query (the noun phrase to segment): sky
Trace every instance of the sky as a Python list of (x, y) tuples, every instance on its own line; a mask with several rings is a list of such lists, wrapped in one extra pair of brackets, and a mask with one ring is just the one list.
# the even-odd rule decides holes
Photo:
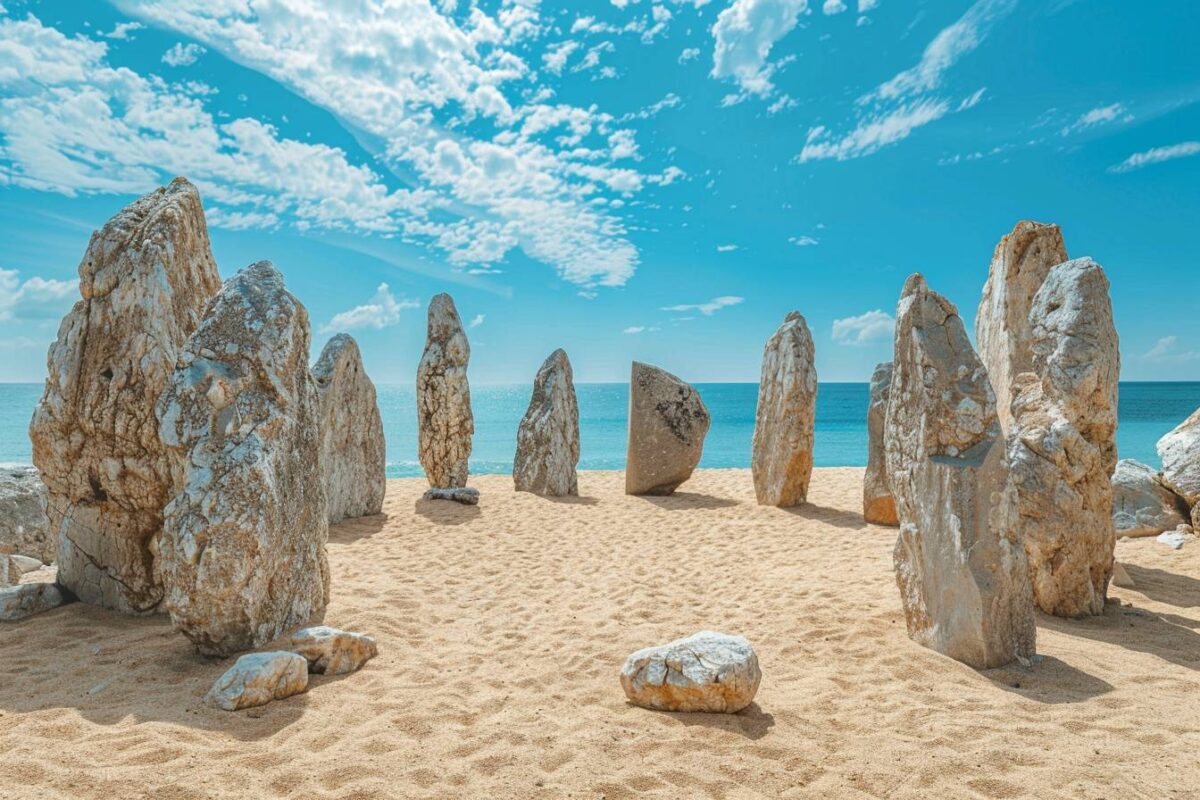
[(875, 363), (890, 359), (895, 304), (906, 275), (919, 271), (958, 307), (970, 331), (995, 243), (1021, 218), (1059, 223), (1071, 257), (1092, 256), (1109, 275), (1125, 380), (1200, 380), (1200, 332), (1194, 305), (1200, 270), (1200, 4), (1185, 0), (570, 0), (114, 0), (108, 3), (0, 1), (0, 381), (41, 381), (58, 322), (78, 297), (77, 268), (92, 231), (134, 198), (184, 174), (202, 191), (216, 261), (225, 278), (257, 260), (272, 259), (311, 314), (314, 361), (327, 338), (344, 330), (359, 340), (368, 372), (380, 383), (412, 383), (423, 344), (427, 302), (438, 291), (452, 293), (472, 344), (471, 379), (480, 383), (527, 383), (555, 347), (567, 349), (578, 381), (626, 381), (632, 359), (655, 363), (692, 382), (757, 381), (764, 342), (792, 309), (802, 312), (813, 332), (821, 381), (866, 381)]

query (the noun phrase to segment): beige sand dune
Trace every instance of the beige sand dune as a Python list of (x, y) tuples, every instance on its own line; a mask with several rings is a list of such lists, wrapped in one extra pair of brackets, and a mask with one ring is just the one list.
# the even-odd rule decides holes
[[(484, 495), (478, 508), (420, 501), (422, 480), (391, 481), (384, 516), (340, 525), (330, 534), (334, 592), (325, 622), (378, 636), (381, 655), (357, 675), (314, 679), (307, 694), (248, 712), (230, 714), (203, 706), (202, 695), (230, 662), (202, 660), (164, 618), (132, 619), (76, 604), (0, 630), (0, 797), (120, 798), (687, 797), (1179, 798), (1200, 796), (1200, 544), (1176, 552), (1151, 540), (1120, 543), (1117, 551), (1139, 588), (1118, 589), (1105, 617), (1077, 623), (1040, 617), (1038, 667), (978, 673), (908, 641), (890, 568), (895, 531), (860, 522), (861, 469), (816, 470), (809, 506), (791, 511), (757, 507), (746, 470), (701, 471), (675, 498), (624, 497), (620, 473), (581, 473), (579, 499), (555, 501), (514, 493), (503, 475), (472, 480)], [(704, 628), (744, 634), (756, 646), (765, 676), (755, 705), (739, 715), (671, 715), (628, 706), (616, 676), (627, 653)]]

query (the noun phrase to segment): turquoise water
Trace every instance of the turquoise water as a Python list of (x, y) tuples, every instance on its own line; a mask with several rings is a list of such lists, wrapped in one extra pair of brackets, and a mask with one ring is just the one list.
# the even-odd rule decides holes
[[(1121, 458), (1132, 458), (1157, 467), (1156, 441), (1200, 406), (1200, 383), (1154, 383), (1121, 383), (1118, 442)], [(865, 466), (867, 441), (865, 417), (868, 397), (868, 385), (823, 383), (819, 386), (814, 457), (815, 466)], [(528, 403), (531, 389), (526, 385), (472, 387), (472, 396), (476, 425), (471, 471), (477, 474), (510, 472), (517, 427)], [(748, 467), (757, 393), (757, 384), (696, 384), (714, 419), (701, 462), (701, 467)], [(622, 469), (624, 464), (628, 386), (624, 384), (578, 384), (577, 390), (581, 419), (581, 469)], [(419, 476), (414, 388), (402, 385), (380, 385), (378, 395), (387, 438), (389, 477)], [(29, 463), (31, 459), (27, 425), (42, 388), (34, 384), (0, 384), (0, 463)]]

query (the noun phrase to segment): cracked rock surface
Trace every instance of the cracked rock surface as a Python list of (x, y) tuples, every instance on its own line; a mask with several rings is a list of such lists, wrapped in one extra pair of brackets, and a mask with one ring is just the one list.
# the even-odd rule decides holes
[(547, 358), (536, 375), (530, 403), (518, 429), (513, 475), (516, 490), (547, 496), (570, 496), (578, 494), (577, 465), (580, 453), (579, 430), (579, 414), (570, 362), (564, 349), (557, 349)]
[(693, 387), (662, 369), (634, 361), (631, 374), (627, 460), (625, 474), (627, 495), (669, 495), (691, 476), (701, 457), (705, 438), (710, 426), (710, 415), (700, 396)]
[(259, 706), (306, 691), (308, 686), (308, 663), (305, 658), (295, 653), (280, 651), (244, 654), (224, 673), (219, 677), (207, 694), (205, 700), (209, 704), (227, 711), (234, 711)]
[(756, 421), (752, 443), (752, 472), (758, 504), (792, 508), (806, 501), (813, 463), (813, 443), (815, 408), (818, 386), (814, 360), (814, 345), (805, 318), (794, 310), (765, 344), (756, 413)]
[(330, 675), (347, 674), (358, 670), (378, 653), (376, 641), (373, 637), (325, 626), (313, 626), (301, 630), (292, 635), (288, 648), (305, 658), (310, 672)]
[(7, 554), (17, 554), (36, 558), (43, 563), (51, 563), (55, 560), (57, 545), (55, 538), (51, 533), (47, 513), (47, 489), (36, 469), (25, 467), (0, 468), (0, 556)]
[(744, 709), (753, 701), (761, 680), (761, 672), (756, 654), (745, 638), (709, 631), (702, 631), (688, 637), (634, 652), (627, 659), (620, 673), (621, 684), (630, 703), (659, 711), (735, 713)]
[(884, 432), (893, 368), (892, 362), (877, 364), (870, 382), (870, 396), (867, 419), (868, 435), (868, 461), (864, 475), (863, 496), (863, 514), (866, 521), (875, 524), (893, 526), (899, 525), (894, 498), (888, 481), (884, 440)]
[(157, 433), (154, 406), (167, 384), (181, 346), (198, 325), (205, 305), (220, 287), (199, 195), (191, 183), (177, 177), (169, 186), (158, 189), (126, 207), (93, 234), (79, 268), (80, 299), (63, 320), (49, 352), (46, 386), (29, 428), (34, 460), (48, 489), (48, 516), (58, 541), (58, 580), (83, 601), (130, 613), (155, 611), (164, 593), (156, 569), (154, 552), (162, 525), (162, 509), (170, 498), (169, 463)]
[(470, 346), (451, 295), (443, 293), (435, 296), (429, 303), (426, 346), (418, 367), (416, 386), (419, 441), (419, 459), (432, 488), (460, 488), (466, 485), (474, 426), (467, 372), (470, 355)]
[(1157, 451), (1163, 463), (1163, 477), (1165, 482), (1194, 508), (1193, 512), (1194, 518), (1200, 521), (1200, 409), (1197, 409), (1181, 424), (1161, 438), (1157, 444)]
[(1112, 477), (1113, 495), (1113, 517), (1117, 537), (1127, 536), (1134, 537), (1152, 536), (1188, 523), (1186, 502), (1162, 483), (1158, 474), (1151, 467), (1131, 459), (1121, 459)]

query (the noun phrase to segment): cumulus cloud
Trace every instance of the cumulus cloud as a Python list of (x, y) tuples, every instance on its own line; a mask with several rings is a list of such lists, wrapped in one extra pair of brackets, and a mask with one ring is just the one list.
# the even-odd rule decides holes
[(809, 235), (802, 235), (800, 236), (789, 237), (788, 241), (793, 244), (800, 247), (814, 246), (819, 244), (819, 240)]
[(895, 321), (893, 317), (880, 309), (876, 309), (856, 316), (834, 320), (832, 327), (832, 338), (836, 343), (851, 345), (863, 345), (890, 339), (894, 333)]
[(146, 27), (139, 22), (123, 22), (115, 25), (112, 31), (100, 35), (104, 37), (115, 40), (126, 40), (132, 38), (130, 34)]
[(78, 280), (67, 280), (47, 279), (37, 276), (22, 281), (18, 270), (0, 268), (0, 321), (16, 318), (34, 318), (60, 315), (78, 295)]
[(380, 283), (375, 294), (368, 302), (337, 314), (322, 328), (322, 332), (327, 333), (367, 328), (381, 329), (397, 324), (400, 319), (402, 310), (421, 307), (416, 300), (404, 299), (396, 300), (387, 283)]
[(1178, 144), (1153, 148), (1149, 150), (1132, 154), (1119, 164), (1109, 168), (1110, 172), (1120, 173), (1127, 172), (1151, 165), (1181, 158), (1191, 157), (1200, 153), (1200, 141), (1187, 141)]
[(169, 66), (178, 67), (188, 66), (195, 63), (206, 50), (203, 46), (193, 43), (185, 44), (180, 42), (175, 44), (163, 54), (161, 60)]
[(840, 14), (847, 11), (848, 7), (843, 0), (825, 0), (822, 10), (825, 15), (833, 15)]
[(860, 14), (870, 12), (879, 6), (879, 0), (858, 0), (858, 11)]
[(767, 61), (775, 44), (795, 28), (800, 16), (808, 11), (808, 0), (733, 0), (729, 7), (720, 13), (712, 29), (714, 40), (714, 63), (711, 73), (713, 78), (734, 80), (745, 93), (766, 97), (774, 91), (772, 76), (778, 66)]
[(701, 50), (698, 48), (685, 48), (680, 54), (678, 58), (678, 63), (682, 64), (695, 59), (699, 57)]
[(711, 316), (721, 309), (743, 303), (745, 298), (735, 296), (721, 296), (704, 303), (692, 304), (682, 304), (664, 307), (659, 310), (680, 313), (696, 311), (706, 316)]

